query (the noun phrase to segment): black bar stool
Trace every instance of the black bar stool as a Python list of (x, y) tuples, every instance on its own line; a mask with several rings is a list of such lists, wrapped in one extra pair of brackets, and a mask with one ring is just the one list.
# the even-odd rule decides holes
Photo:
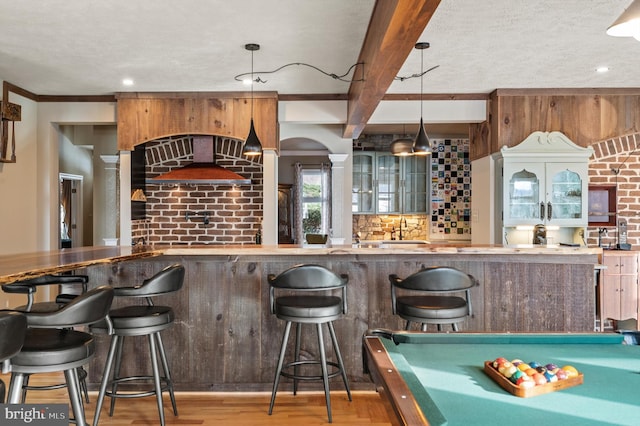
[[(472, 310), (470, 289), (480, 283), (471, 275), (452, 267), (437, 266), (423, 269), (401, 280), (395, 273), (390, 276), (393, 315), (397, 315), (406, 320), (405, 330), (409, 330), (412, 322), (421, 324), (421, 331), (427, 331), (427, 324), (436, 324), (438, 331), (442, 331), (442, 324), (451, 324), (454, 331), (458, 331), (457, 323), (472, 315)], [(404, 291), (402, 295), (397, 295), (397, 289)]]
[[(145, 280), (141, 285), (132, 287), (119, 287), (114, 289), (115, 295), (121, 297), (144, 298), (147, 305), (135, 305), (112, 309), (109, 316), (113, 324), (113, 332), (96, 405), (93, 425), (97, 426), (105, 395), (111, 397), (109, 416), (113, 416), (116, 398), (135, 398), (156, 395), (160, 421), (161, 426), (165, 424), (164, 409), (162, 397), (162, 391), (168, 390), (173, 407), (174, 415), (178, 415), (168, 361), (161, 337), (160, 332), (172, 326), (174, 321), (174, 312), (171, 307), (154, 305), (152, 297), (177, 291), (182, 288), (185, 272), (184, 266), (175, 264), (167, 267), (149, 279)], [(122, 363), (122, 350), (124, 341), (126, 336), (148, 336), (153, 376), (132, 376), (120, 377), (120, 370)], [(131, 381), (153, 382), (153, 389), (134, 393), (128, 392), (118, 392), (118, 384)], [(104, 332), (103, 325), (99, 324), (93, 327), (94, 332)], [(160, 376), (158, 360), (159, 351), (164, 376)]]
[[(54, 312), (60, 309), (79, 295), (86, 292), (89, 279), (87, 275), (59, 275), (50, 274), (13, 282), (2, 285), (3, 292), (17, 294), (25, 294), (27, 297), (27, 304), (12, 309), (22, 312), (32, 312), (47, 313)], [(53, 286), (58, 287), (61, 292), (56, 296), (55, 301), (35, 302), (35, 294), (40, 286)], [(51, 390), (65, 387), (66, 383), (43, 386), (29, 386), (30, 375), (26, 375), (24, 379), (22, 401), (25, 402), (27, 390)], [(79, 381), (82, 392), (84, 393), (85, 401), (89, 404), (89, 396), (86, 381), (87, 373), (82, 366), (78, 368)]]
[[(9, 371), (10, 362), (10, 358), (19, 353), (24, 341), (27, 327), (27, 319), (22, 313), (14, 311), (0, 311), (0, 362), (3, 366), (1, 371), (5, 373)], [(5, 384), (0, 378), (0, 403), (5, 403)]]
[(94, 337), (88, 333), (71, 329), (75, 327), (84, 326), (103, 320), (107, 317), (113, 298), (113, 289), (108, 286), (101, 286), (79, 296), (57, 311), (44, 313), (34, 312), (24, 313), (27, 319), (28, 327), (24, 343), (19, 353), (10, 359), (12, 372), (8, 396), (8, 404), (16, 404), (21, 402), (23, 383), (28, 374), (63, 371), (76, 424), (80, 426), (87, 426), (83, 404), (79, 389), (78, 367), (86, 364), (93, 358), (95, 351)]
[[(346, 372), (332, 322), (347, 313), (347, 298), (346, 285), (349, 277), (345, 274), (339, 276), (324, 267), (317, 265), (297, 265), (276, 276), (272, 274), (268, 275), (268, 281), (270, 285), (270, 311), (277, 317), (286, 321), (273, 387), (268, 414), (272, 413), (278, 387), (281, 376), (293, 379), (293, 393), (297, 393), (298, 380), (323, 380), (329, 422), (332, 422), (331, 406), (329, 388), (329, 379), (341, 375), (350, 401), (352, 400)], [(316, 324), (320, 359), (316, 360), (300, 360), (301, 340), (301, 324)], [(338, 362), (327, 361), (324, 345), (322, 325), (327, 323), (336, 356)], [(285, 364), (284, 359), (292, 323), (296, 323), (296, 336), (294, 360)], [(299, 368), (310, 364), (319, 364), (321, 368), (321, 375), (301, 375)], [(336, 289), (341, 289), (341, 297), (326, 293)], [(287, 295), (276, 296), (276, 289), (286, 291)], [(324, 295), (309, 295), (310, 292), (324, 292)], [(329, 374), (330, 366), (334, 370)], [(287, 371), (292, 368), (293, 372)]]

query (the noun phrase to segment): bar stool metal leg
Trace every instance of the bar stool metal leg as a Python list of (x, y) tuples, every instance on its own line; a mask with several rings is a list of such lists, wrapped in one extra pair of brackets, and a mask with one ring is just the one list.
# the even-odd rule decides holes
[(299, 375), (300, 347), (301, 347), (301, 335), (302, 323), (296, 323), (296, 342), (295, 346), (294, 367), (293, 392), (294, 396), (297, 394), (298, 382), (297, 376)]
[(328, 370), (326, 360), (326, 356), (324, 346), (323, 334), (322, 329), (322, 323), (318, 323), (317, 326), (318, 341), (319, 345), (320, 359), (325, 396), (328, 418), (328, 422), (332, 424), (331, 406), (330, 395), (329, 391)]
[(155, 391), (157, 402), (157, 406), (159, 414), (160, 424), (164, 426), (165, 422), (163, 401), (162, 394), (162, 389), (158, 365), (158, 359), (156, 343), (156, 333), (152, 333), (148, 335), (148, 342), (150, 347), (153, 375), (153, 379)]
[(168, 361), (165, 350), (161, 335), (160, 333), (157, 333), (157, 339), (159, 351), (163, 367), (165, 380), (167, 383), (167, 387), (168, 389), (173, 410), (175, 416), (178, 416), (178, 412), (175, 397), (173, 383), (170, 372)]
[(112, 387), (110, 395), (111, 397), (109, 414), (110, 418), (113, 414), (115, 409), (116, 398), (112, 396), (117, 394), (117, 388), (120, 381), (120, 375), (122, 360), (122, 354), (125, 340), (125, 336), (119, 336), (116, 347), (115, 366), (113, 370), (112, 382)]
[(111, 341), (109, 350), (105, 364), (102, 381), (99, 392), (96, 402), (96, 406), (93, 423), (93, 426), (97, 426), (99, 419), (107, 387), (109, 382), (108, 378), (111, 372), (113, 362), (118, 344), (119, 336), (113, 334)]
[(347, 393), (349, 401), (353, 401), (352, 400), (350, 389), (348, 382), (346, 371), (341, 353), (339, 347), (335, 332), (335, 329), (332, 322), (329, 322), (328, 325), (332, 341), (338, 362), (340, 367), (341, 373), (343, 380)]
[(274, 383), (272, 393), (268, 414), (271, 415), (273, 410), (275, 400), (278, 387), (283, 366), (286, 349), (291, 327), (292, 323), (289, 321), (287, 321), (284, 333), (279, 357), (274, 379)]

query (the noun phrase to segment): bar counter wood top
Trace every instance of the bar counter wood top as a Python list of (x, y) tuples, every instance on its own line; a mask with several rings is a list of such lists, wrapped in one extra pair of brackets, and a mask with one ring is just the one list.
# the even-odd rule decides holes
[[(391, 312), (388, 275), (394, 273), (404, 278), (426, 266), (453, 266), (473, 275), (480, 281), (472, 290), (473, 315), (459, 326), (464, 331), (503, 332), (582, 332), (594, 330), (595, 314), (594, 268), (602, 251), (598, 248), (555, 246), (476, 246), (461, 244), (425, 244), (395, 243), (388, 247), (368, 243), (361, 246), (285, 245), (134, 247), (98, 247), (0, 257), (0, 282), (9, 282), (22, 277), (72, 270), (89, 276), (90, 287), (106, 284), (117, 286), (138, 284), (172, 263), (182, 263), (186, 269), (185, 284), (180, 292), (156, 298), (155, 303), (173, 306), (176, 316), (174, 327), (164, 332), (163, 338), (168, 349), (176, 389), (198, 391), (266, 391), (271, 387), (284, 324), (269, 312), (269, 287), (266, 277), (301, 263), (319, 264), (350, 277), (347, 288), (348, 314), (334, 323), (353, 389), (372, 389), (372, 384), (362, 370), (361, 337), (370, 328), (402, 329), (405, 324)], [(97, 387), (108, 346), (107, 336), (98, 336), (97, 356), (90, 366), (89, 386)], [(303, 336), (302, 350), (305, 355), (314, 356), (317, 349), (315, 333), (310, 331)], [(146, 349), (125, 348), (125, 357), (144, 364)], [(304, 389), (321, 389), (321, 384), (305, 383)], [(132, 302), (116, 299), (114, 307)], [(126, 351), (137, 351), (128, 356)]]

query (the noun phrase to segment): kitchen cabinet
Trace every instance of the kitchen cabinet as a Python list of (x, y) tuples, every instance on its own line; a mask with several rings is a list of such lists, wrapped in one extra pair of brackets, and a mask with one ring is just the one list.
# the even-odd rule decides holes
[(634, 318), (638, 319), (639, 304), (638, 283), (638, 256), (637, 252), (611, 251), (603, 251), (603, 263), (605, 267), (602, 272), (602, 278), (599, 284), (599, 307), (601, 324), (608, 319), (622, 320)]
[(428, 204), (428, 166), (430, 157), (417, 156), (407, 157), (398, 157), (389, 153), (377, 152), (354, 153), (353, 165), (352, 213), (364, 214), (391, 214), (426, 213)]
[(505, 243), (531, 243), (530, 230), (527, 234), (519, 235), (515, 231), (538, 225), (559, 229), (556, 233), (561, 242), (584, 244), (583, 238), (584, 230), (588, 224), (588, 161), (593, 152), (591, 147), (584, 148), (577, 145), (560, 132), (535, 132), (515, 147), (502, 147), (496, 163), (500, 169), (498, 185), (502, 194), (502, 221)]

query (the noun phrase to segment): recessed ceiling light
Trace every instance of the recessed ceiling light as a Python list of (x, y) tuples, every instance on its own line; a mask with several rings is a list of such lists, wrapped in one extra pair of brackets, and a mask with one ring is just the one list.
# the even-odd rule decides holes
[(605, 73), (609, 71), (609, 67), (603, 66), (596, 68), (596, 72), (601, 73)]
[(134, 83), (133, 79), (127, 78), (126, 78), (122, 80), (122, 84), (125, 86), (132, 86)]

